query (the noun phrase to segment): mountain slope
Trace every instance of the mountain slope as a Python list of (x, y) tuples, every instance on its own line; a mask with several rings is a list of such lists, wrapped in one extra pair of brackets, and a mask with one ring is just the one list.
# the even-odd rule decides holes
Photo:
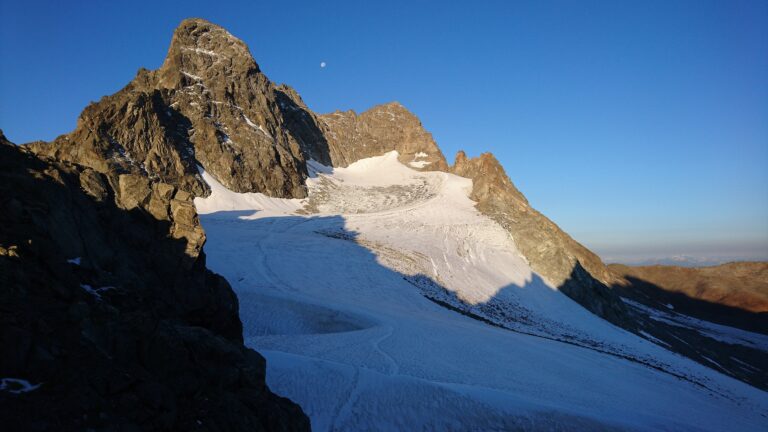
[(300, 403), (310, 417), (314, 430), (375, 430), (388, 429), (515, 430), (655, 430), (660, 428), (711, 430), (759, 430), (768, 417), (765, 393), (679, 356), (651, 342), (620, 329), (588, 312), (534, 271), (502, 225), (478, 211), (470, 197), (473, 187), (471, 180), (444, 172), (418, 172), (399, 162), (399, 154), (392, 152), (336, 169), (311, 163), (307, 200), (286, 200), (229, 191), (204, 172), (213, 194), (195, 201), (210, 240), (206, 246), (212, 267), (231, 280), (240, 300), (246, 343), (267, 355), (270, 386)]
[(206, 196), (209, 192), (205, 182), (201, 182), (195, 165), (199, 164), (226, 187), (237, 192), (260, 192), (273, 197), (302, 198), (306, 196), (307, 160), (343, 168), (360, 159), (398, 150), (400, 161), (415, 169), (450, 171), (473, 179), (477, 189), (472, 193), (480, 211), (494, 218), (512, 234), (522, 253), (545, 279), (554, 284), (591, 311), (613, 322), (630, 327), (622, 303), (605, 287), (609, 274), (600, 260), (528, 205), (492, 156), (484, 156), (475, 161), (459, 155), (455, 167), (449, 168), (439, 148), (415, 116), (398, 103), (380, 105), (358, 115), (350, 111), (317, 116), (309, 110), (296, 92), (286, 85), (275, 86), (260, 70), (245, 44), (220, 27), (201, 19), (189, 19), (181, 23), (174, 33), (167, 56), (161, 68), (155, 71), (140, 70), (135, 79), (122, 90), (86, 108), (80, 118), (76, 130), (49, 143), (34, 143), (29, 146), (36, 153), (78, 163), (106, 174), (129, 174), (147, 177), (154, 182), (170, 183), (195, 196)]
[(231, 189), (239, 191), (257, 191), (280, 197), (305, 196), (303, 182), (306, 172), (302, 150), (286, 129), (274, 86), (261, 72), (244, 43), (219, 27), (198, 18), (183, 21), (174, 33), (166, 60), (156, 72), (140, 69), (133, 81), (117, 93), (89, 106), (80, 116), (76, 130), (49, 143), (34, 143), (31, 147), (35, 152), (89, 166), (101, 172), (116, 170), (141, 174), (168, 182), (178, 183), (189, 192), (200, 196), (207, 192), (196, 175), (195, 163), (201, 163)]
[(574, 240), (551, 221), (530, 206), (525, 197), (517, 190), (493, 155), (488, 153), (469, 160), (464, 153), (459, 152), (451, 172), (473, 180), (472, 199), (476, 201), (478, 210), (490, 217), (511, 233), (517, 246), (536, 272), (587, 309), (601, 317), (623, 327), (634, 327), (619, 299), (607, 286), (612, 280), (612, 276), (599, 257)]
[(656, 285), (664, 290), (671, 296), (681, 294), (689, 298), (708, 302), (755, 313), (768, 313), (768, 263), (762, 262), (739, 262), (707, 267), (694, 268), (673, 266), (629, 266), (614, 264), (609, 266), (611, 271), (624, 278), (632, 278), (642, 280)]

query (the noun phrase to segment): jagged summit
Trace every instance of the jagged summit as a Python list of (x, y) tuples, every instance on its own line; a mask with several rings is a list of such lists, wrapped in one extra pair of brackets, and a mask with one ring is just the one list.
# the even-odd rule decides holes
[(140, 70), (135, 79), (119, 92), (87, 107), (81, 115), (76, 130), (48, 144), (37, 144), (32, 147), (37, 152), (89, 166), (103, 173), (144, 175), (162, 182), (177, 184), (195, 196), (204, 196), (209, 191), (198, 175), (196, 164), (211, 173), (230, 189), (243, 192), (260, 192), (277, 197), (303, 197), (306, 193), (303, 182), (306, 177), (304, 150), (292, 137), (285, 123), (275, 87), (260, 71), (244, 43), (220, 27), (200, 19), (184, 20), (174, 33), (166, 60), (157, 71)]
[(462, 149), (457, 152), (451, 171), (458, 173), (463, 173), (465, 177), (477, 178), (484, 183), (477, 189), (484, 189), (497, 188), (500, 190), (493, 192), (489, 191), (485, 193), (497, 199), (500, 195), (509, 194), (517, 200), (527, 205), (528, 202), (526, 198), (514, 185), (507, 175), (500, 163), (492, 153), (488, 152), (482, 153), (479, 157), (470, 159)]
[(200, 18), (191, 18), (183, 21), (174, 32), (166, 59), (158, 72), (161, 84), (169, 88), (179, 89), (186, 85), (193, 84), (204, 79), (219, 79), (242, 74), (256, 74), (261, 71), (245, 43), (228, 32), (222, 27)]
[(417, 169), (446, 171), (448, 167), (445, 158), (430, 133), (426, 131), (418, 117), (398, 102), (391, 102), (375, 106), (359, 114), (351, 110), (319, 115), (328, 140), (332, 159), (335, 166), (346, 166), (362, 158), (377, 156), (392, 150), (398, 150), (399, 160), (403, 163)]

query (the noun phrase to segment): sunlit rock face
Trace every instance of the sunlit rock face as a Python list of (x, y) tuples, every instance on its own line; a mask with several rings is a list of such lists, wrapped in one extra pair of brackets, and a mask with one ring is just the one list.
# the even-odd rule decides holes
[(76, 130), (49, 143), (35, 143), (31, 146), (36, 152), (87, 165), (103, 173), (138, 173), (153, 179), (176, 184), (196, 196), (204, 196), (209, 191), (198, 175), (196, 164), (202, 165), (230, 189), (238, 191), (256, 191), (279, 197), (302, 197), (306, 195), (303, 183), (307, 173), (302, 149), (287, 131), (273, 84), (263, 75), (244, 43), (216, 25), (200, 19), (190, 19), (183, 22), (175, 31), (167, 57), (161, 68), (155, 71), (141, 69), (134, 80), (117, 93), (89, 106), (81, 115)]
[(358, 160), (381, 155), (394, 150), (398, 152), (400, 161), (413, 169), (434, 171), (447, 169), (445, 158), (430, 134), (423, 127), (419, 119), (399, 103), (393, 102), (376, 106), (358, 115), (353, 111), (338, 111), (320, 116), (325, 135), (329, 143), (331, 159), (334, 166), (344, 167)]

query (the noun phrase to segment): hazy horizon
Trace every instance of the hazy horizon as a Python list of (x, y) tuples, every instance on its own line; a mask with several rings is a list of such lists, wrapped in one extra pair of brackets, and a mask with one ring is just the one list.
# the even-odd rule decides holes
[(194, 1), (180, 5), (138, 2), (128, 9), (116, 4), (29, 2), (0, 5), (5, 24), (0, 31), (0, 53), (4, 60), (0, 82), (0, 127), (14, 143), (51, 139), (74, 129), (79, 112), (92, 100), (114, 93), (130, 81), (140, 67), (158, 68), (165, 56), (173, 30), (183, 18), (198, 16), (219, 24), (247, 43), (257, 62), (271, 80), (293, 86), (313, 110), (320, 112), (351, 109), (358, 111), (396, 99), (417, 115), (432, 134), (450, 163), (460, 148), (471, 156), (492, 151), (533, 206), (608, 262), (639, 262), (683, 255), (702, 260), (768, 260), (768, 55), (768, 3), (756, 1), (726, 2), (621, 2), (489, 2), (467, 8), (454, 4), (435, 5), (403, 3), (368, 5), (340, 2), (334, 4), (249, 2), (229, 7)]

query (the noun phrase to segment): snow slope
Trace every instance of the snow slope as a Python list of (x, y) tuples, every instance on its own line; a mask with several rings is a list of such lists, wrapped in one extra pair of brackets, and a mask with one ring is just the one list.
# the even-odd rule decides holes
[(533, 273), (506, 231), (477, 211), (468, 196), (472, 181), (443, 172), (417, 172), (398, 162), (395, 151), (336, 170), (310, 163), (309, 199), (284, 200), (228, 191), (207, 173), (202, 174), (213, 190), (208, 199), (195, 199), (207, 237), (208, 266), (226, 277), (238, 293), (246, 343), (268, 357), (267, 379), (272, 390), (299, 403), (311, 419), (314, 430), (596, 430), (764, 430), (768, 425), (768, 394), (688, 360), (595, 317)]

